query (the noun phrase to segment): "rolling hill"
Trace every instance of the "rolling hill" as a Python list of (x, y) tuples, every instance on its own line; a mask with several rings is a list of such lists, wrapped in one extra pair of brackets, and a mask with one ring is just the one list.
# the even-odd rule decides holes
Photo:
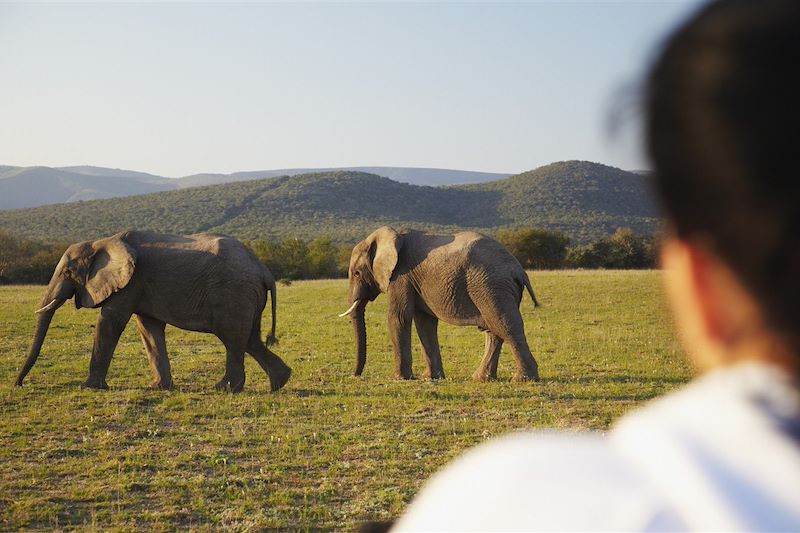
[(135, 195), (170, 190), (175, 187), (165, 178), (144, 178), (136, 176), (94, 173), (86, 173), (74, 170), (58, 169), (47, 167), (0, 167), (0, 209), (10, 209), (76, 201)]
[(223, 233), (245, 239), (299, 237), (308, 239), (323, 234), (340, 241), (355, 241), (382, 224), (446, 232), (467, 228), (491, 233), (502, 227), (534, 226), (562, 230), (576, 242), (584, 242), (611, 233), (618, 227), (627, 226), (642, 234), (656, 230), (658, 218), (649, 196), (646, 177), (596, 163), (570, 161), (552, 164), (502, 180), (470, 185), (434, 187), (405, 184), (372, 174), (353, 171), (336, 171), (244, 181), (105, 200), (87, 201), (0, 212), (0, 227), (22, 237), (51, 242), (74, 241), (108, 235), (124, 229), (146, 229), (185, 234), (203, 231)]
[(218, 184), (248, 180), (316, 173), (329, 173), (339, 171), (352, 171), (373, 174), (403, 183), (431, 186), (476, 183), (490, 181), (506, 178), (509, 174), (443, 169), (408, 167), (387, 167), (352, 167), (330, 168), (302, 168), (241, 172), (229, 174), (199, 174), (177, 178), (178, 188), (183, 188)]
[(0, 210), (97, 199), (104, 199), (233, 182), (302, 174), (350, 170), (375, 174), (402, 182), (420, 185), (440, 185), (474, 183), (506, 178), (509, 174), (500, 174), (457, 170), (397, 167), (366, 167), (311, 169), (289, 169), (240, 172), (229, 174), (200, 174), (177, 178), (171, 178), (135, 171), (89, 166), (74, 166), (55, 168), (41, 166), (31, 167), (0, 166)]

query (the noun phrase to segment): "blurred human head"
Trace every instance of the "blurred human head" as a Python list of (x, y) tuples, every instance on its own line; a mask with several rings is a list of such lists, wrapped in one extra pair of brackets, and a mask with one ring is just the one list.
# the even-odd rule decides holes
[[(761, 348), (748, 347), (748, 354), (769, 349), (797, 372), (800, 347), (800, 172), (796, 160), (800, 121), (800, 3), (795, 0), (726, 0), (709, 3), (671, 36), (649, 74), (646, 98), (646, 135), (657, 187), (670, 231), (662, 253), (665, 269), (674, 271), (666, 277), (677, 322), (690, 352), (716, 353), (723, 360), (735, 344), (762, 336)], [(712, 350), (707, 343), (709, 334), (716, 347)]]

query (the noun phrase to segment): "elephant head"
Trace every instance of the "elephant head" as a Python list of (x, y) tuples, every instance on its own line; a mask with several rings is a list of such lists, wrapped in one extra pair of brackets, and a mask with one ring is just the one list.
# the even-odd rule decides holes
[(397, 265), (402, 242), (400, 236), (393, 228), (381, 227), (355, 246), (351, 254), (349, 270), (349, 296), (350, 308), (339, 316), (352, 316), (356, 345), (356, 363), (355, 376), (361, 375), (366, 361), (366, 341), (365, 308), (368, 301), (373, 301), (379, 294), (388, 290), (390, 281)]
[(85, 307), (92, 308), (100, 306), (108, 297), (128, 284), (134, 272), (136, 259), (136, 251), (124, 241), (125, 232), (107, 238), (73, 244), (66, 250), (56, 267), (45, 293), (40, 309), (36, 311), (39, 315), (33, 341), (24, 365), (16, 380), (16, 385), (21, 386), (24, 379), (37, 360), (50, 323), (55, 312), (66, 300), (74, 297), (75, 305), (78, 309)]

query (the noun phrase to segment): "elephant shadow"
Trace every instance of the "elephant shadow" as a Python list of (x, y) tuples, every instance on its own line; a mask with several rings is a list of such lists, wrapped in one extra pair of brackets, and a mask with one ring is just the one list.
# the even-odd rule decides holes
[(545, 383), (564, 384), (661, 384), (678, 385), (688, 382), (688, 379), (675, 376), (669, 377), (657, 377), (617, 374), (610, 375), (588, 376), (574, 377), (564, 376), (548, 378), (544, 380)]
[(295, 396), (302, 398), (309, 397), (327, 397), (335, 395), (333, 391), (318, 389), (291, 389), (288, 393)]

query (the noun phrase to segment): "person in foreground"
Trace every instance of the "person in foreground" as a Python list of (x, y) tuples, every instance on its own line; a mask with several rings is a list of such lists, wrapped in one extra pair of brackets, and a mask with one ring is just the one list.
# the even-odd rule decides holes
[(731, 530), (800, 531), (800, 179), (797, 168), (800, 49), (800, 3), (793, 0), (736, 0), (715, 2), (704, 7), (671, 37), (649, 74), (646, 96), (646, 132), (657, 186), (668, 224), (661, 252), (665, 289), (683, 345), (700, 374), (692, 383), (622, 418), (607, 436), (522, 433), (473, 449), (429, 481), (393, 530)]

